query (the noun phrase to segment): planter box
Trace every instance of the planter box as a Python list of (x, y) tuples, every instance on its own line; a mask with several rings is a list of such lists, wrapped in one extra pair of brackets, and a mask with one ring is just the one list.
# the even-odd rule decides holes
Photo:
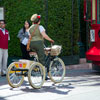
[(74, 56), (69, 56), (59, 57), (64, 61), (65, 65), (68, 65), (79, 64), (79, 58), (80, 60), (79, 55), (72, 55)]

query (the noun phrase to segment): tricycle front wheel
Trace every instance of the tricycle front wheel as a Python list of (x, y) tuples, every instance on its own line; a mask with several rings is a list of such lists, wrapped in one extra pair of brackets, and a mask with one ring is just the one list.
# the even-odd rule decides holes
[(52, 82), (53, 80), (54, 83), (58, 83), (62, 82), (62, 81), (64, 78), (66, 70), (64, 69), (66, 69), (65, 66), (64, 62), (62, 61), (63, 60), (58, 57), (54, 59), (50, 62), (49, 71), (49, 76)]
[(30, 67), (30, 68), (28, 72), (28, 78), (29, 82), (32, 87), (37, 89), (42, 87), (43, 84), (45, 80), (45, 67), (41, 64), (37, 62), (33, 63)]

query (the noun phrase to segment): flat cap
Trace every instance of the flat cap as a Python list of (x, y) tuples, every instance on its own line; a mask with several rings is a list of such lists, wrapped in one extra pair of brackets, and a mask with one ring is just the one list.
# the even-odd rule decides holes
[(31, 21), (34, 22), (36, 20), (41, 18), (41, 16), (37, 14), (33, 14), (31, 17)]

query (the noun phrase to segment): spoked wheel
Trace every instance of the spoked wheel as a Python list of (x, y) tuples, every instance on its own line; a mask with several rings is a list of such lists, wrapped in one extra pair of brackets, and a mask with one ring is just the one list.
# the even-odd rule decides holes
[(45, 69), (43, 65), (37, 62), (34, 62), (30, 67), (28, 74), (28, 78), (29, 82), (32, 87), (37, 89), (42, 87), (43, 84), (45, 80)]
[(51, 80), (55, 83), (59, 83), (64, 79), (65, 73), (65, 65), (63, 61), (59, 58), (55, 58), (55, 59), (52, 60), (54, 61), (51, 61), (49, 69), (49, 76)]
[(20, 86), (22, 85), (20, 84), (22, 84), (24, 80), (24, 76), (21, 75), (21, 71), (17, 71), (15, 70), (16, 68), (14, 63), (11, 63), (8, 68), (7, 73), (7, 77), (8, 83), (11, 87), (16, 88)]

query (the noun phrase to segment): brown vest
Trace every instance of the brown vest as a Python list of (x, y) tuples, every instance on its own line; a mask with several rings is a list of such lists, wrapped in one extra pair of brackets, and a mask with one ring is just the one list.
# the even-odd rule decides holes
[[(38, 26), (34, 34), (34, 36), (33, 36), (31, 41), (39, 41), (39, 40), (43, 41), (43, 37), (40, 32), (39, 27), (40, 26)], [(32, 33), (34, 30), (36, 26), (36, 24), (34, 25), (32, 25), (29, 30), (29, 31), (32, 36)]]

